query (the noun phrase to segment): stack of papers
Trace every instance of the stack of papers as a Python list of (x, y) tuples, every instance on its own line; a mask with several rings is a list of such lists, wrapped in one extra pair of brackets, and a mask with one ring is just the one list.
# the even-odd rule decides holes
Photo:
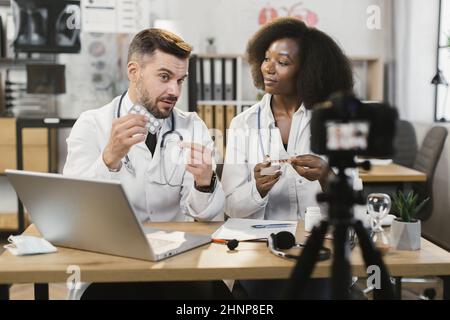
[(273, 233), (277, 233), (281, 231), (288, 231), (295, 235), (297, 226), (297, 221), (268, 220), (229, 218), (217, 231), (213, 233), (212, 238), (217, 239), (223, 239), (228, 240), (235, 239), (240, 241), (244, 240), (259, 239), (266, 239)]

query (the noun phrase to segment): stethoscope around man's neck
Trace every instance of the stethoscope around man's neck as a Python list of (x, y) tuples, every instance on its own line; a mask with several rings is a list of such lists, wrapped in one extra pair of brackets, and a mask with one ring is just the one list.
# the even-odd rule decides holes
[[(182, 136), (179, 132), (175, 130), (175, 121), (174, 112), (172, 109), (171, 116), (171, 129), (163, 134), (161, 138), (160, 150), (160, 154), (162, 155), (164, 151), (165, 145), (165, 140), (167, 135), (171, 134), (175, 134), (179, 137), (180, 141), (184, 141)], [(131, 174), (135, 174), (135, 170), (129, 158), (128, 154), (126, 154), (125, 157), (124, 164), (126, 168)], [(121, 95), (118, 106), (117, 111), (117, 118), (120, 118), (121, 114), (121, 110), (122, 102), (128, 91), (128, 90)], [(163, 159), (163, 163), (164, 165), (164, 161)]]

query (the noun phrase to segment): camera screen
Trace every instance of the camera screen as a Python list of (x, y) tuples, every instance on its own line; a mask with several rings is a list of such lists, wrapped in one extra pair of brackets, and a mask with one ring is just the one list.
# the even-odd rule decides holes
[(335, 151), (358, 150), (366, 150), (368, 146), (369, 123), (365, 121), (360, 121), (344, 123), (340, 122), (332, 121), (326, 121), (327, 139), (327, 149), (331, 151)]

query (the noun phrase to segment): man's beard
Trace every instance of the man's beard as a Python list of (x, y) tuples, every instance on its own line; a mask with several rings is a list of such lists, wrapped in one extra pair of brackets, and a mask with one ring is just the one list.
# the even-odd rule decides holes
[[(172, 109), (168, 112), (162, 112), (158, 109), (156, 100), (151, 98), (147, 91), (143, 88), (142, 87), (142, 81), (139, 81), (139, 85), (137, 87), (137, 97), (139, 104), (146, 108), (154, 117), (160, 119), (164, 119), (169, 117), (172, 111)], [(165, 97), (164, 100), (173, 100), (175, 103), (177, 99), (172, 97)]]

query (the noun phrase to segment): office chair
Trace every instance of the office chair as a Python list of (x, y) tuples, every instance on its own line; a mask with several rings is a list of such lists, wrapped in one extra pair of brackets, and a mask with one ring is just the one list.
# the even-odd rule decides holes
[(393, 162), (400, 165), (407, 167), (412, 168), (417, 154), (418, 149), (418, 145), (415, 130), (413, 126), (409, 121), (403, 120), (398, 120), (397, 125), (397, 129), (396, 134), (394, 140), (394, 149)]
[(420, 198), (430, 197), (430, 199), (425, 207), (421, 211), (418, 218), (422, 221), (426, 221), (431, 217), (433, 206), (433, 187), (434, 175), (436, 167), (441, 155), (448, 132), (446, 128), (438, 126), (429, 129), (426, 135), (414, 162), (413, 169), (423, 172), (427, 175), (427, 181), (423, 183), (413, 183), (413, 190), (418, 193)]
[[(394, 146), (394, 154), (392, 158), (394, 163), (407, 167), (412, 168), (418, 151), (418, 147), (415, 129), (409, 121), (403, 120), (398, 120), (393, 144)], [(386, 193), (392, 197), (397, 191), (401, 190), (401, 184), (385, 183), (376, 183), (376, 184), (365, 185), (363, 192), (366, 198), (370, 193)]]
[[(441, 218), (432, 216), (433, 206), (433, 184), (435, 171), (443, 149), (448, 132), (446, 128), (437, 126), (430, 129), (427, 133), (418, 152), (413, 165), (413, 169), (423, 172), (427, 175), (427, 181), (423, 183), (413, 183), (413, 191), (418, 194), (421, 199), (430, 198), (424, 208), (419, 212), (418, 217), (422, 222), (422, 228), (421, 230), (422, 236), (439, 245), (443, 242), (439, 240), (439, 230), (436, 226), (436, 219), (438, 227), (442, 224)], [(437, 284), (436, 279), (430, 278), (403, 278), (401, 283), (430, 284)], [(427, 288), (420, 294), (411, 289), (404, 288), (412, 293), (417, 295), (419, 299), (434, 299), (436, 294), (434, 288)]]

